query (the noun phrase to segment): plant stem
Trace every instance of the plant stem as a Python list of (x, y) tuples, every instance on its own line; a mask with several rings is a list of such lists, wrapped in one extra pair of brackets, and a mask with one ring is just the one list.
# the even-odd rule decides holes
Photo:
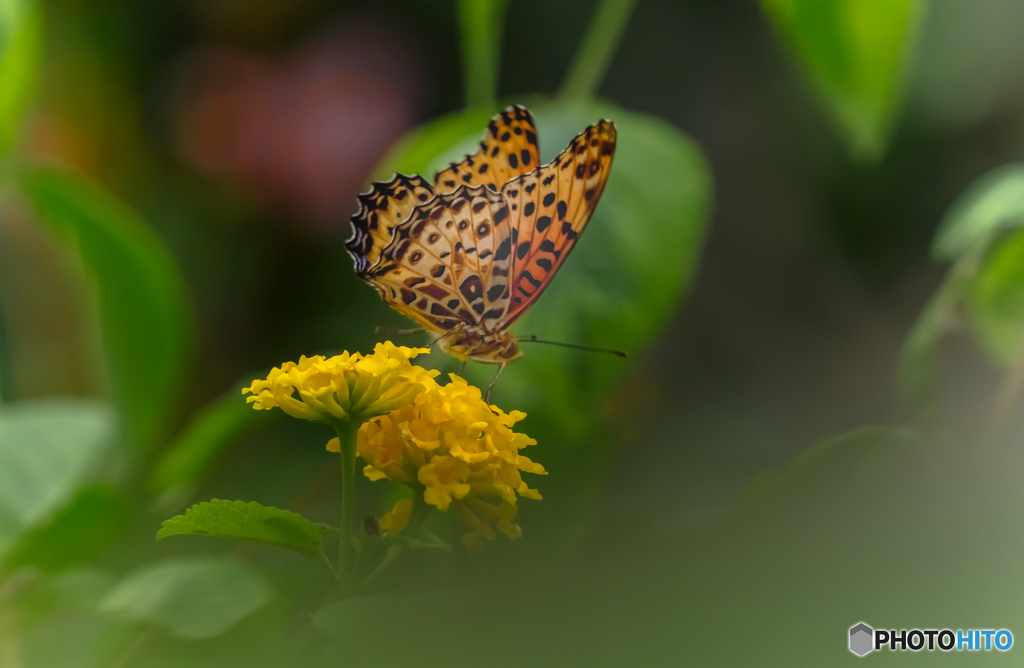
[(354, 502), (356, 455), (356, 437), (359, 425), (351, 420), (334, 424), (340, 447), (341, 498), (339, 534), (339, 550), (337, 576), (343, 587), (349, 582), (353, 554), (352, 535), (354, 528)]
[(588, 31), (562, 86), (559, 96), (566, 101), (578, 101), (593, 97), (604, 75), (621, 38), (637, 0), (601, 0), (601, 4), (597, 9), (591, 21)]
[(460, 0), (458, 8), (465, 84), (466, 106), (471, 107), (494, 107), (496, 103), (496, 95), (503, 22), (507, 0)]

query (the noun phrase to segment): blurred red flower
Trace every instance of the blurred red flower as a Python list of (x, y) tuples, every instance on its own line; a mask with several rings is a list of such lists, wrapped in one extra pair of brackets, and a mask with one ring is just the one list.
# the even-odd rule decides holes
[(422, 76), (410, 49), (390, 31), (372, 24), (352, 23), (303, 45), (275, 60), (226, 46), (205, 46), (192, 54), (182, 72), (175, 117), (175, 140), (182, 157), (194, 167), (245, 186), (289, 219), (312, 231), (321, 231), (352, 213), (357, 195), (379, 160), (416, 120), (423, 93)]

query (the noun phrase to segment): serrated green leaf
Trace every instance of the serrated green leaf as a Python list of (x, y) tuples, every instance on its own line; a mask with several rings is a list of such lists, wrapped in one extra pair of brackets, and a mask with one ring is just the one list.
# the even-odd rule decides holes
[(8, 551), (25, 532), (48, 521), (60, 507), (68, 502), (85, 480), (114, 435), (114, 413), (107, 404), (98, 401), (68, 398), (26, 401), (0, 408), (0, 556)]
[(994, 360), (1003, 365), (1010, 365), (1020, 358), (1024, 350), (1024, 231), (1018, 231), (998, 242), (990, 252), (974, 279), (967, 296), (968, 311), (973, 329), (985, 349)]
[(954, 260), (978, 244), (984, 244), (1002, 230), (1024, 225), (1024, 164), (1010, 164), (990, 171), (972, 183), (957, 199), (943, 218), (936, 233), (932, 249), (934, 257), (939, 260)]
[[(696, 268), (710, 205), (710, 177), (699, 150), (687, 136), (663, 120), (604, 104), (566, 105), (537, 101), (528, 105), (535, 116), (543, 161), (552, 160), (576, 134), (603, 117), (614, 121), (618, 129), (618, 144), (609, 180), (600, 202), (582, 238), (543, 295), (514, 327), (517, 333), (556, 341), (626, 350), (634, 356), (642, 352), (687, 291)], [(604, 399), (629, 366), (629, 362), (616, 357), (524, 343), (525, 356), (504, 372), (495, 397), (533, 415), (546, 415), (554, 429), (576, 435), (593, 426), (594, 406)], [(476, 149), (486, 124), (475, 111), (458, 121), (450, 116), (437, 126), (426, 126), (389, 162), (400, 172), (432, 175), (434, 171)], [(465, 375), (478, 385), (488, 384), (495, 369), (482, 365), (470, 365)], [(461, 128), (466, 134), (455, 140), (453, 127)], [(441, 151), (438, 136), (450, 144)]]
[(135, 443), (141, 446), (150, 445), (162, 432), (176, 405), (190, 346), (191, 318), (182, 278), (173, 259), (159, 239), (131, 209), (96, 185), (77, 175), (58, 171), (42, 170), (29, 173), (24, 180), (24, 185), (41, 217), (52, 225), (59, 235), (75, 242), (84, 264), (97, 282), (105, 350), (116, 400)]
[(8, 0), (0, 3), (0, 154), (6, 153), (11, 146), (21, 119), (35, 91), (43, 48), (43, 18), (41, 6), (33, 0)]
[(243, 434), (259, 422), (275, 418), (276, 412), (254, 410), (235, 389), (229, 392), (220, 399), (197, 412), (183, 432), (161, 457), (155, 467), (149, 482), (150, 490), (156, 494), (172, 489), (194, 487), (200, 482), (222, 453)]
[(245, 564), (211, 559), (165, 561), (145, 566), (125, 577), (99, 605), (101, 611), (129, 620), (156, 625), (174, 636), (191, 639), (210, 638), (221, 634), (269, 601), (271, 596), (270, 588), (261, 576)]
[(276, 508), (263, 506), (255, 502), (215, 500), (194, 505), (184, 514), (165, 521), (157, 534), (157, 540), (176, 535), (191, 535), (212, 536), (264, 542), (311, 555), (317, 554), (320, 548), (320, 528), (300, 515)]
[(818, 91), (822, 95), (852, 154), (860, 159), (877, 160), (884, 154), (901, 100), (909, 62), (915, 48), (924, 5), (923, 0), (761, 0), (762, 6)]

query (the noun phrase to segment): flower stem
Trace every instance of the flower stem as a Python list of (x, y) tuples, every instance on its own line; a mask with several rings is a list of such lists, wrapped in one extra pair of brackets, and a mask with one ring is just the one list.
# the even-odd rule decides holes
[(566, 101), (579, 101), (592, 97), (604, 76), (611, 59), (624, 31), (637, 0), (602, 0), (591, 21), (588, 31), (562, 86), (559, 97)]
[(463, 66), (465, 81), (466, 101), (467, 107), (493, 107), (496, 102), (496, 94), (501, 47), (502, 27), (507, 0), (460, 0), (458, 9), (461, 35)]
[(348, 585), (353, 556), (354, 503), (357, 433), (360, 425), (350, 420), (335, 425), (340, 447), (341, 497), (339, 536), (339, 550), (337, 576), (343, 587)]

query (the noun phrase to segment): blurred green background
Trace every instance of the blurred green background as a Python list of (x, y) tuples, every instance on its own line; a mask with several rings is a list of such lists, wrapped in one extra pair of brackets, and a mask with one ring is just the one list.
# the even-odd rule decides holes
[[(1024, 308), (1024, 5), (1014, 0), (580, 0), (398, 0), (388, 3), (312, 0), (0, 0), (0, 667), (834, 665), (859, 659), (847, 650), (847, 629), (861, 620), (876, 628), (1005, 628), (1022, 635)], [(481, 555), (465, 555), (455, 519), (435, 513), (429, 527), (457, 547), (408, 555), (360, 597), (328, 605), (330, 583), (311, 561), (277, 548), (193, 536), (154, 541), (162, 521), (210, 498), (256, 501), (335, 523), (339, 480), (321, 428), (245, 407), (239, 388), (299, 355), (371, 350), (377, 325), (406, 326), (354, 273), (343, 247), (358, 192), (394, 171), (426, 174), (474, 149), (491, 114), (510, 103), (525, 103), (536, 115), (542, 155), (548, 161), (579, 131), (604, 116), (616, 122), (620, 140), (608, 187), (579, 247), (516, 332), (630, 351), (628, 360), (536, 346), (503, 373), (493, 402), (530, 415), (519, 427), (539, 442), (526, 453), (551, 473), (529, 481), (545, 499), (520, 503), (521, 541), (496, 540)], [(360, 514), (386, 511), (395, 490), (360, 479)], [(1011, 652), (926, 653), (937, 662), (1010, 663)], [(862, 661), (909, 662), (911, 653), (881, 652)], [(448, 373), (457, 363), (436, 352), (423, 362)], [(485, 384), (494, 370), (470, 364), (468, 379)]]

